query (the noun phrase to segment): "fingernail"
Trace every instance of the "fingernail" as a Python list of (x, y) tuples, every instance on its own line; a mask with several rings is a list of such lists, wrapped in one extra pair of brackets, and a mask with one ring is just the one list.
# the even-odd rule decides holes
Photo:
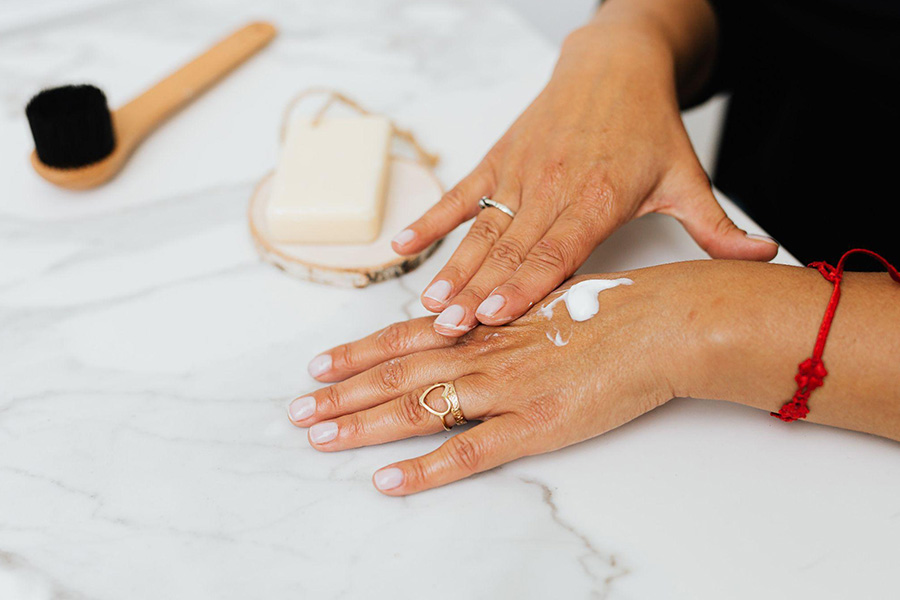
[(425, 292), (423, 297), (439, 302), (445, 302), (449, 297), (451, 290), (451, 283), (445, 280), (436, 280)]
[(392, 242), (399, 246), (404, 246), (411, 242), (416, 236), (416, 234), (413, 230), (409, 229), (405, 229), (399, 233), (393, 238)]
[(319, 444), (330, 442), (337, 436), (338, 430), (337, 424), (333, 422), (324, 422), (313, 425), (309, 430), (309, 437), (314, 443)]
[(495, 294), (490, 296), (480, 304), (475, 313), (490, 317), (494, 315), (505, 305), (506, 299), (501, 295)]
[(747, 233), (746, 236), (748, 239), (766, 242), (775, 245), (779, 245), (777, 241), (770, 237), (765, 235), (759, 234)]
[(292, 421), (301, 421), (310, 417), (315, 413), (316, 407), (316, 403), (314, 398), (310, 396), (305, 396), (292, 401), (289, 406), (289, 415)]
[(442, 312), (440, 314), (435, 321), (435, 325), (450, 328), (457, 328), (465, 315), (465, 309), (459, 305), (451, 305)]
[(374, 478), (375, 486), (380, 490), (390, 490), (395, 488), (402, 484), (403, 480), (403, 472), (398, 468), (393, 467), (389, 468), (383, 469), (375, 473)]
[(314, 358), (308, 365), (308, 370), (311, 376), (316, 377), (322, 375), (330, 370), (332, 366), (332, 359), (330, 355), (326, 354), (322, 354)]

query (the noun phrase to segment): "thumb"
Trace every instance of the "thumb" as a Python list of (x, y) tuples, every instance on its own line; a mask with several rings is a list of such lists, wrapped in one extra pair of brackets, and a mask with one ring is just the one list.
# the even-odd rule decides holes
[(673, 207), (672, 216), (678, 219), (697, 244), (713, 258), (768, 261), (775, 257), (779, 247), (773, 239), (748, 233), (737, 227), (724, 211), (709, 188), (701, 188), (698, 192), (687, 197), (680, 207)]

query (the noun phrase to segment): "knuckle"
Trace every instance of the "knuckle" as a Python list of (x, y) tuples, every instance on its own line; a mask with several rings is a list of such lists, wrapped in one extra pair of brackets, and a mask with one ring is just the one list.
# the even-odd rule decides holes
[(493, 245), (502, 233), (499, 225), (491, 219), (485, 218), (478, 218), (472, 225), (467, 236), (482, 245)]
[(317, 405), (316, 409), (317, 413), (332, 414), (340, 412), (342, 405), (342, 400), (336, 386), (332, 386), (323, 389), (316, 401)]
[(471, 284), (455, 296), (454, 303), (466, 307), (470, 307), (474, 310), (487, 295), (490, 290), (481, 285)]
[(550, 426), (560, 418), (560, 411), (566, 409), (556, 397), (550, 396), (537, 396), (529, 399), (525, 418), (530, 425), (534, 428), (544, 429)]
[(530, 260), (535, 263), (538, 268), (545, 272), (556, 273), (567, 273), (571, 252), (565, 243), (557, 239), (551, 238), (544, 238), (538, 242), (532, 251), (530, 256)]
[(457, 213), (465, 211), (467, 207), (467, 198), (465, 198), (459, 186), (456, 186), (443, 195), (440, 202), (453, 212)]
[(714, 230), (716, 236), (723, 236), (727, 234), (732, 230), (736, 228), (733, 222), (727, 215), (723, 213), (715, 225)]
[[(578, 255), (579, 248), (596, 245), (599, 242), (597, 236), (601, 229), (610, 229), (607, 227), (602, 227), (601, 223), (606, 221), (598, 221), (595, 223), (589, 224), (584, 220), (580, 218), (571, 224), (573, 225), (569, 234), (561, 242), (567, 254), (567, 258), (572, 259)], [(612, 218), (608, 214), (606, 218)]]
[(465, 282), (468, 278), (468, 274), (464, 272), (458, 264), (453, 259), (446, 264), (436, 278), (437, 279), (443, 279), (450, 282), (452, 286), (456, 282)]
[(527, 252), (522, 243), (515, 239), (510, 238), (506, 239), (500, 239), (491, 250), (488, 256), (490, 260), (505, 270), (513, 270), (521, 264), (526, 256)]
[(427, 486), (428, 480), (428, 473), (425, 464), (420, 458), (419, 460), (412, 460), (405, 464), (403, 469), (404, 473), (404, 487), (408, 489), (420, 489)]
[(531, 300), (531, 296), (534, 292), (534, 286), (525, 282), (520, 278), (512, 278), (502, 285), (502, 291), (497, 290), (507, 299), (516, 298)]
[(716, 219), (713, 227), (697, 237), (699, 247), (706, 252), (712, 254), (716, 252), (720, 247), (721, 240), (735, 229), (736, 227), (729, 217), (724, 213)]
[(397, 416), (401, 423), (413, 429), (422, 429), (430, 419), (434, 419), (435, 417), (423, 409), (418, 402), (418, 396), (414, 394), (407, 394), (398, 400), (397, 405)]
[(566, 159), (560, 152), (554, 152), (551, 159), (543, 167), (541, 171), (541, 181), (546, 188), (555, 189), (561, 189), (564, 185), (567, 179), (568, 170), (567, 166)]
[(508, 132), (502, 136), (486, 154), (475, 171), (490, 181), (494, 186), (496, 183), (496, 174), (503, 162), (504, 154), (510, 143)]
[(548, 210), (561, 211), (566, 203), (566, 195), (565, 172), (559, 161), (553, 161), (542, 168), (536, 176), (528, 178), (526, 186), (528, 195), (539, 205)]
[(617, 197), (617, 194), (614, 186), (605, 175), (598, 175), (589, 179), (587, 187), (584, 194), (588, 199), (599, 205), (614, 205)]
[(484, 460), (484, 452), (480, 445), (464, 435), (457, 435), (446, 442), (447, 446), (447, 454), (451, 463), (464, 472), (470, 474), (479, 472)]
[(476, 348), (481, 345), (480, 339), (485, 339), (483, 338), (476, 338), (475, 330), (472, 330), (460, 337), (459, 337), (454, 349), (460, 357), (467, 359), (470, 358), (470, 353)]
[(581, 194), (582, 200), (579, 207), (579, 212), (586, 223), (597, 224), (607, 222), (613, 218), (615, 211), (617, 194), (612, 186), (605, 182), (594, 182), (588, 184)]
[(490, 334), (486, 335), (481, 331), (472, 330), (460, 338), (460, 340), (453, 349), (455, 358), (465, 364), (475, 367), (476, 363), (481, 356), (497, 348), (496, 342), (490, 343), (496, 336), (489, 338)]
[(402, 361), (398, 359), (394, 359), (382, 364), (379, 368), (375, 380), (377, 385), (382, 392), (395, 395), (406, 387), (408, 377), (406, 364)]
[(360, 417), (358, 413), (354, 413), (343, 418), (341, 421), (339, 430), (341, 435), (352, 440), (356, 440), (363, 439), (367, 431), (367, 423)]
[(377, 337), (377, 344), (380, 350), (384, 353), (395, 355), (404, 352), (408, 347), (410, 340), (410, 333), (408, 324), (403, 322), (399, 322), (388, 326), (379, 333)]
[(352, 344), (343, 344), (336, 347), (331, 353), (332, 359), (335, 366), (341, 369), (350, 370), (354, 369), (356, 366), (354, 349), (353, 349)]

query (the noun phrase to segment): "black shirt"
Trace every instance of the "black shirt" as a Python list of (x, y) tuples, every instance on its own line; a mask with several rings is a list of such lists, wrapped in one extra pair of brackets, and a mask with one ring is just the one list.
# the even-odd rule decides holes
[[(900, 172), (900, 0), (715, 0), (714, 5), (719, 23), (719, 52), (708, 92), (731, 91), (713, 179), (715, 184), (803, 263), (826, 259), (833, 264), (845, 250), (860, 246), (880, 253), (895, 264), (900, 263), (900, 225), (896, 216), (900, 190), (897, 179)], [(853, 263), (865, 269), (869, 263)]]

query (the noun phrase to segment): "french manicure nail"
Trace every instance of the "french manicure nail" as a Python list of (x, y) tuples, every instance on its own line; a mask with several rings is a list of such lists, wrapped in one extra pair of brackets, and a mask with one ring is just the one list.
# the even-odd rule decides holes
[(424, 292), (424, 297), (441, 303), (447, 300), (451, 291), (451, 283), (445, 280), (437, 280)]
[(403, 473), (400, 468), (393, 467), (383, 469), (375, 473), (374, 478), (375, 486), (380, 490), (390, 490), (395, 488), (402, 484), (403, 480)]
[(770, 237), (765, 235), (759, 234), (747, 233), (746, 236), (748, 239), (767, 242), (768, 243), (776, 245), (779, 245), (777, 241)]
[(324, 422), (313, 425), (309, 430), (309, 437), (314, 443), (319, 444), (330, 442), (337, 436), (338, 430), (337, 424), (333, 422)]
[(311, 376), (316, 377), (320, 376), (329, 371), (332, 366), (332, 359), (330, 355), (326, 354), (322, 354), (314, 358), (308, 365), (308, 370)]
[(459, 305), (451, 305), (438, 315), (435, 321), (435, 325), (450, 328), (457, 328), (461, 322), (465, 315), (465, 309)]
[(292, 421), (301, 421), (310, 417), (315, 413), (316, 407), (315, 399), (311, 396), (307, 396), (294, 399), (289, 406), (289, 415)]
[(405, 229), (399, 233), (393, 238), (392, 242), (397, 245), (402, 247), (406, 245), (412, 241), (416, 237), (416, 233), (410, 229)]
[(502, 295), (494, 294), (490, 296), (480, 304), (476, 312), (484, 316), (490, 317), (495, 315), (506, 303), (506, 299)]

